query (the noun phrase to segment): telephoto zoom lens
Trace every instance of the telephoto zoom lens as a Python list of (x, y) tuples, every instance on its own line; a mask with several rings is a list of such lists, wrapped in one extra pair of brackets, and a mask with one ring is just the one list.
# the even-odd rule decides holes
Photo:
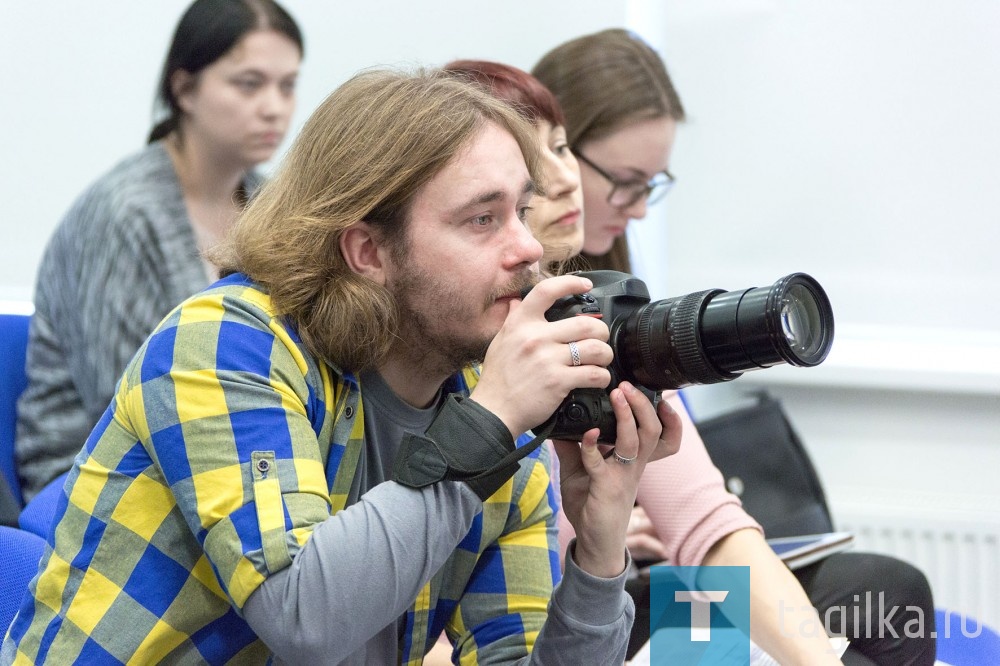
[(636, 310), (612, 329), (612, 345), (616, 351), (616, 364), (629, 379), (654, 390), (681, 388), (688, 385), (718, 383), (736, 378), (744, 372), (784, 363), (795, 366), (812, 367), (822, 362), (830, 352), (834, 331), (833, 311), (828, 298), (818, 281), (803, 273), (793, 273), (778, 280), (769, 287), (751, 288), (739, 291), (709, 290), (649, 303)]

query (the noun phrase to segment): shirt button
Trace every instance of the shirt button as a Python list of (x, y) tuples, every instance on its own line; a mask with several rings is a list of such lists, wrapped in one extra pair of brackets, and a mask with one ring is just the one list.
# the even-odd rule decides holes
[(257, 468), (260, 473), (265, 474), (270, 470), (270, 462), (266, 459), (260, 459), (257, 463)]
[(726, 484), (727, 490), (738, 497), (742, 496), (745, 490), (745, 485), (743, 480), (738, 476), (733, 476), (726, 480)]
[(345, 410), (345, 417), (349, 419), (353, 417), (354, 413), (354, 408), (351, 406), (347, 406)]

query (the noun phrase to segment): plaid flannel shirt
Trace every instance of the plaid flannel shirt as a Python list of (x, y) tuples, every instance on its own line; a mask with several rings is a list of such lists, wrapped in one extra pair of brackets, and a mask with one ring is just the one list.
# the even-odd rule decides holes
[[(39, 570), (0, 650), (0, 660), (20, 663), (264, 663), (271, 654), (242, 618), (240, 609), (266, 577), (288, 566), (317, 524), (343, 509), (365, 441), (360, 386), (350, 373), (339, 374), (307, 351), (291, 327), (274, 315), (268, 295), (244, 276), (234, 274), (184, 302), (165, 318), (128, 365), (113, 401), (87, 441), (71, 470)], [(462, 663), (474, 664), (487, 655), (512, 656), (529, 650), (545, 618), (547, 602), (560, 575), (547, 447), (538, 447), (512, 479), (487, 501), (468, 534), (410, 607), (399, 645), (400, 663), (418, 665), (443, 628), (458, 645)], [(446, 385), (446, 390), (470, 392), (479, 370), (469, 367)]]

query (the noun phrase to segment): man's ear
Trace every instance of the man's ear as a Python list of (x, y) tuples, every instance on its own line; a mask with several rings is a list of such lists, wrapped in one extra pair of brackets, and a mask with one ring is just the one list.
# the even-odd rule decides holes
[(341, 253), (349, 267), (353, 272), (366, 277), (381, 285), (385, 285), (388, 259), (388, 252), (380, 243), (381, 235), (369, 224), (363, 221), (355, 223), (346, 229), (340, 236), (339, 244)]
[(182, 69), (175, 70), (170, 78), (171, 91), (180, 109), (186, 113), (190, 113), (190, 108), (191, 104), (190, 93), (194, 91), (196, 84), (196, 76), (187, 71)]

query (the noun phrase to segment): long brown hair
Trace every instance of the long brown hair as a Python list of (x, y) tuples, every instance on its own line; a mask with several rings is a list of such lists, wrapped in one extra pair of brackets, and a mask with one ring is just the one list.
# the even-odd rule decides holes
[(377, 366), (389, 349), (397, 329), (397, 306), (389, 290), (351, 271), (338, 246), (344, 230), (362, 220), (374, 225), (390, 248), (404, 244), (408, 209), (417, 192), (449, 163), (488, 122), (507, 130), (517, 140), (533, 180), (539, 178), (537, 138), (533, 127), (514, 110), (477, 87), (433, 70), (409, 74), (387, 70), (373, 70), (357, 75), (328, 96), (304, 126), (274, 177), (262, 188), (231, 231), (227, 243), (213, 256), (225, 272), (242, 272), (268, 289), (276, 312), (292, 320), (307, 347), (333, 366), (355, 371)]
[[(531, 71), (555, 95), (565, 115), (568, 141), (575, 148), (610, 135), (624, 126), (642, 120), (668, 117), (678, 122), (685, 120), (685, 112), (678, 94), (658, 53), (637, 34), (621, 29), (608, 29), (566, 41), (545, 54)], [(608, 253), (598, 256), (582, 254), (577, 263), (579, 267), (595, 269), (602, 268), (631, 272), (627, 242), (624, 236), (618, 236)]]
[[(450, 62), (442, 67), (445, 72), (468, 80), (480, 86), (492, 95), (511, 105), (528, 120), (536, 125), (546, 122), (554, 126), (565, 126), (565, 117), (555, 96), (536, 77), (525, 71), (513, 66), (492, 61), (464, 59)], [(543, 238), (538, 238), (545, 248), (545, 256), (560, 256), (565, 258), (548, 262), (543, 261), (542, 272), (550, 276), (562, 273), (570, 260), (569, 255), (577, 249), (564, 244), (549, 243)], [(536, 183), (539, 195), (545, 193), (545, 183)]]

